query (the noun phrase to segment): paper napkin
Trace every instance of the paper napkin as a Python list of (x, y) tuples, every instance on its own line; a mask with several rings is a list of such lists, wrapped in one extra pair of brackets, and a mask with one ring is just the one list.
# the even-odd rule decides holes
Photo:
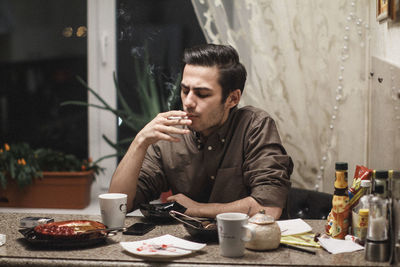
[(364, 247), (350, 240), (345, 240), (330, 238), (320, 238), (322, 237), (318, 238), (320, 245), (329, 252), (333, 254), (343, 253), (347, 252), (351, 252), (361, 250), (365, 249), (364, 248)]

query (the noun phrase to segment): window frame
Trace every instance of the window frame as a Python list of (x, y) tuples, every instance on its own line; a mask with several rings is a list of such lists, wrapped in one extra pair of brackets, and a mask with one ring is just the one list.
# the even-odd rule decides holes
[[(116, 91), (113, 79), (113, 73), (116, 72), (116, 0), (87, 0), (87, 7), (88, 37), (87, 42), (88, 68), (88, 85), (114, 108), (117, 106)], [(115, 115), (108, 111), (98, 109), (93, 107), (88, 107), (88, 146), (89, 156), (95, 160), (103, 156), (116, 153), (114, 149), (106, 143), (102, 136), (107, 136), (112, 142), (116, 142), (117, 138), (117, 119)], [(117, 158), (113, 157), (101, 161), (100, 166), (105, 168), (104, 172), (99, 174), (92, 187), (93, 195), (97, 196), (100, 191), (107, 191), (111, 180), (112, 175), (117, 165)], [(88, 104), (99, 104), (99, 101), (92, 94), (88, 93)]]

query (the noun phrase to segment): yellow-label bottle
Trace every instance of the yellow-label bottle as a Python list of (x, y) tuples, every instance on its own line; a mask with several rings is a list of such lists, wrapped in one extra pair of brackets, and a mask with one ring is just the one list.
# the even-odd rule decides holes
[(332, 209), (331, 213), (332, 219), (332, 223), (330, 231), (332, 238), (343, 239), (347, 235), (349, 226), (349, 211), (348, 180), (348, 173), (347, 175), (348, 164), (344, 162), (337, 162), (335, 166), (336, 171), (335, 176), (335, 184), (334, 182), (335, 189), (332, 202)]

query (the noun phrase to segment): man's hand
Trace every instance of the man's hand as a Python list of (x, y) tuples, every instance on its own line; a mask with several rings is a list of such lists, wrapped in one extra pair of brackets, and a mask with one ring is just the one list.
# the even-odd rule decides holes
[[(137, 140), (139, 145), (142, 145), (147, 148), (150, 145), (155, 143), (160, 140), (164, 140), (172, 142), (179, 142), (179, 138), (173, 136), (171, 135), (178, 134), (188, 134), (190, 131), (187, 129), (178, 128), (173, 126), (180, 125), (191, 125), (192, 121), (189, 119), (185, 119), (185, 116), (187, 116), (187, 113), (183, 111), (167, 111), (169, 112), (160, 113), (141, 130), (137, 135), (135, 139)], [(174, 119), (168, 119), (172, 117)]]
[(180, 194), (173, 195), (167, 198), (167, 202), (171, 202), (175, 201), (187, 208), (186, 212), (184, 213), (190, 216), (198, 216), (199, 211), (198, 211), (202, 204), (191, 199), (183, 194), (179, 193)]
[[(182, 119), (188, 114), (183, 111), (168, 111), (170, 112), (160, 113), (139, 132), (131, 144), (127, 152), (119, 164), (114, 174), (110, 185), (109, 192), (113, 192), (124, 193), (128, 195), (127, 208), (130, 212), (133, 208), (133, 201), (135, 197), (137, 187), (137, 183), (140, 171), (148, 146), (160, 140), (165, 140), (173, 142), (179, 142), (180, 138), (171, 136), (175, 134), (187, 134), (191, 131), (174, 126), (179, 125), (191, 125), (192, 121), (188, 119)], [(174, 119), (167, 119), (170, 117), (177, 117)]]

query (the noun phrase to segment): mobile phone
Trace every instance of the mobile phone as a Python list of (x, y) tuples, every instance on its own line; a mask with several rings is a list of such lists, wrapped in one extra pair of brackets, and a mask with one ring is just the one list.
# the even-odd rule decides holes
[(147, 233), (155, 228), (156, 224), (152, 223), (135, 223), (133, 224), (127, 228), (127, 230), (123, 232), (123, 234), (128, 235), (143, 235)]

